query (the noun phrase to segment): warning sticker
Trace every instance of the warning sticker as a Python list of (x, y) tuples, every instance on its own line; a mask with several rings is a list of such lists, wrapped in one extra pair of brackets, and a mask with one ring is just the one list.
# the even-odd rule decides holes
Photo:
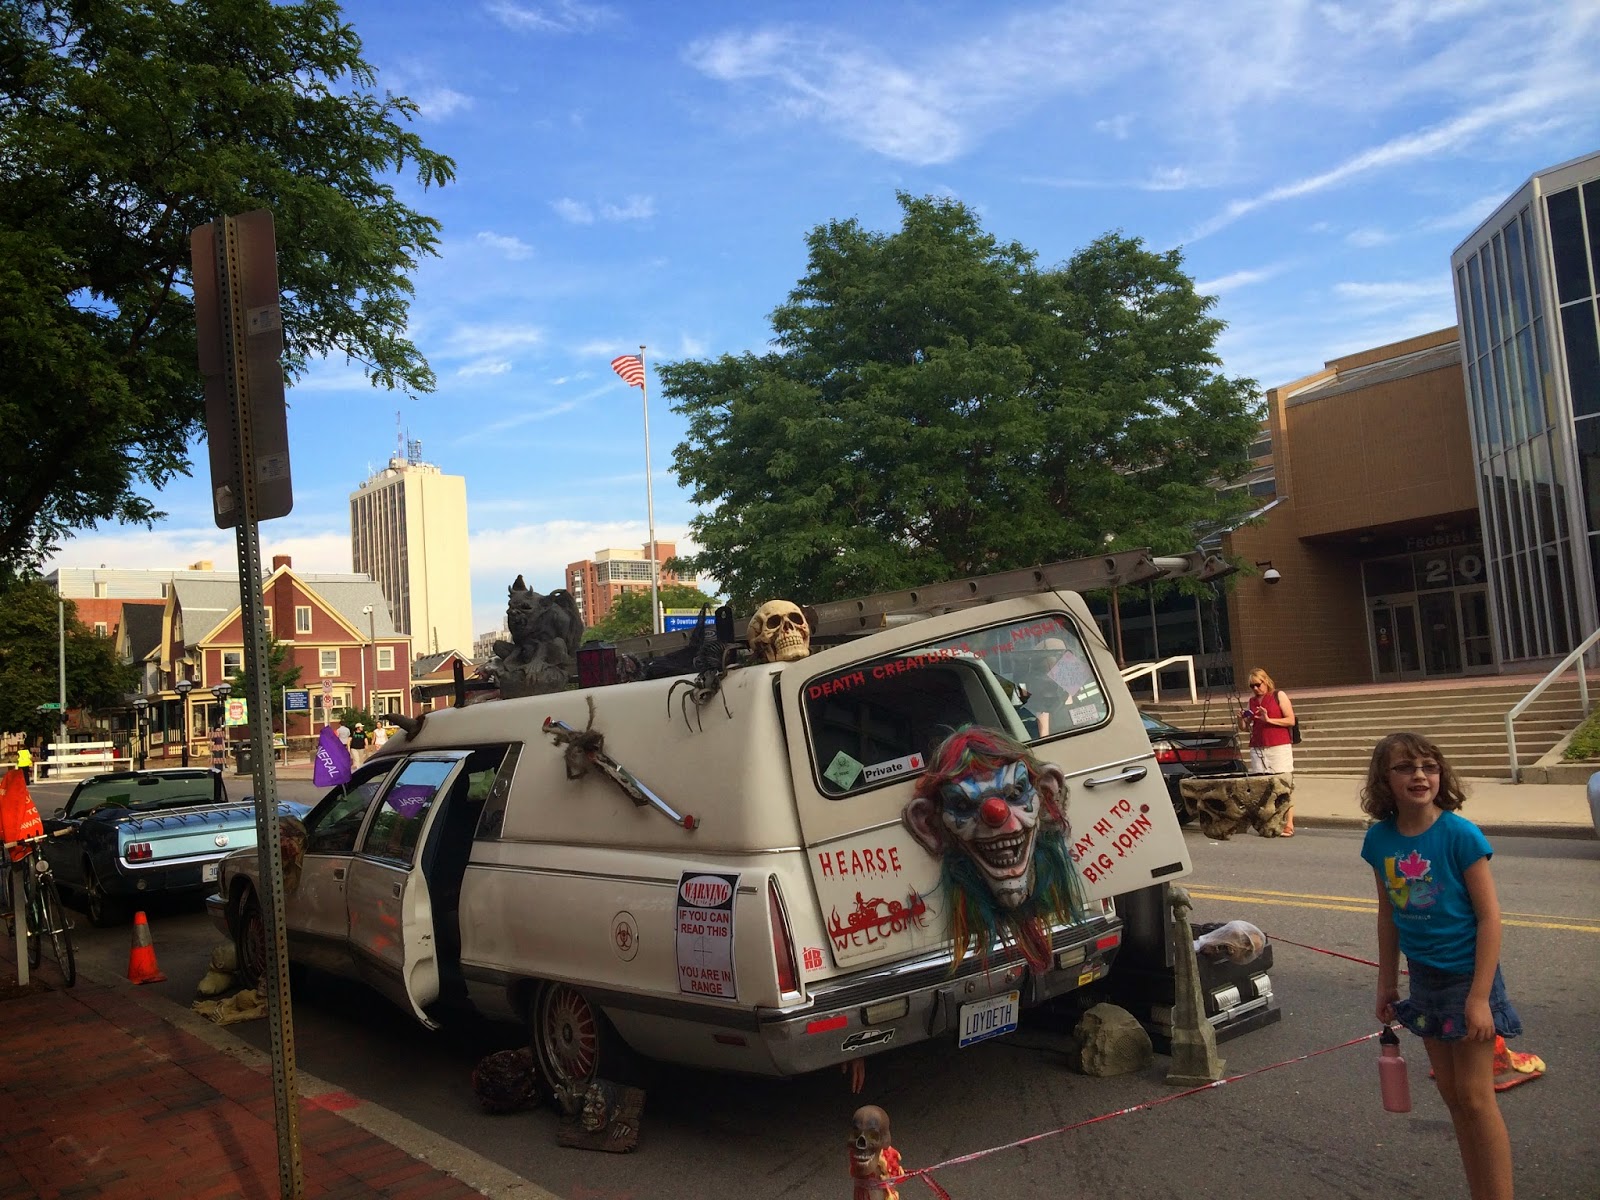
[(676, 914), (676, 958), (680, 992), (734, 999), (738, 998), (733, 960), (734, 932), (734, 903), (738, 887), (739, 875), (686, 872), (680, 876)]
[(853, 786), (863, 770), (863, 765), (842, 750), (837, 753), (824, 772), (824, 776), (840, 788), (846, 790)]
[(1101, 716), (1101, 710), (1098, 704), (1091, 703), (1070, 708), (1068, 712), (1069, 721), (1073, 727), (1097, 722)]

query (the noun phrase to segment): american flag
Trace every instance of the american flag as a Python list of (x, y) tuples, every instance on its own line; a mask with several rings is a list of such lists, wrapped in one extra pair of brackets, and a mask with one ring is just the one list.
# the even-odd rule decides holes
[(642, 355), (634, 354), (623, 354), (611, 360), (611, 367), (627, 385), (644, 388), (646, 376)]

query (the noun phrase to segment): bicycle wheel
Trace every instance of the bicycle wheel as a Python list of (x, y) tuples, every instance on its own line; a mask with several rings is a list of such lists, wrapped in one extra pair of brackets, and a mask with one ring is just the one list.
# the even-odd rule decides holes
[(66, 915), (54, 878), (46, 874), (41, 881), (41, 897), (53, 953), (62, 976), (65, 987), (73, 987), (76, 978), (75, 955)]
[(24, 905), (27, 916), (27, 956), (30, 970), (37, 969), (41, 961), (43, 938), (42, 933), (45, 923), (38, 880), (33, 863), (28, 861), (23, 876)]

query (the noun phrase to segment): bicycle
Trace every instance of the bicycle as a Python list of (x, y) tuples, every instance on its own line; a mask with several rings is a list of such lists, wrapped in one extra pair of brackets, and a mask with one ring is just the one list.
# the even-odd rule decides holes
[[(12, 879), (20, 876), (27, 924), (27, 950), (29, 969), (35, 969), (40, 965), (44, 941), (48, 938), (65, 986), (72, 987), (76, 980), (76, 966), (70, 926), (52, 871), (40, 848), (48, 835), (40, 835), (11, 843), (0, 844), (0, 900), (10, 939), (15, 943), (15, 911)], [(27, 854), (21, 860), (11, 861), (8, 852), (17, 845), (27, 846)]]

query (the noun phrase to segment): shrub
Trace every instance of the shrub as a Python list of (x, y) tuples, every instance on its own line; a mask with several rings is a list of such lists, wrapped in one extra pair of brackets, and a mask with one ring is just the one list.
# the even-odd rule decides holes
[(1592, 714), (1579, 726), (1562, 756), (1564, 761), (1575, 762), (1600, 758), (1600, 709)]

